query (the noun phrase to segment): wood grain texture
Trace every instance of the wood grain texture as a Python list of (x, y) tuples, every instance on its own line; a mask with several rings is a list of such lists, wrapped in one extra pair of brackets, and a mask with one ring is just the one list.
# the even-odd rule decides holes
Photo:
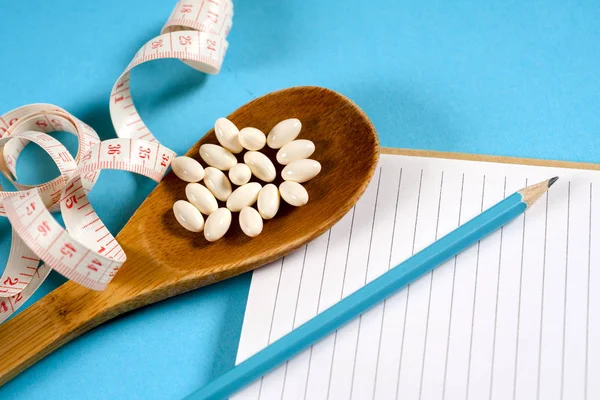
[[(257, 99), (240, 108), (228, 117), (239, 127), (253, 126), (267, 132), (280, 120), (294, 117), (300, 119), (303, 126), (299, 137), (315, 142), (316, 152), (310, 157), (322, 163), (322, 171), (316, 178), (304, 184), (311, 198), (305, 207), (295, 208), (283, 203), (276, 217), (264, 223), (263, 234), (253, 239), (246, 237), (239, 227), (236, 212), (230, 230), (223, 239), (213, 243), (206, 242), (203, 235), (186, 231), (176, 222), (171, 207), (176, 200), (185, 198), (185, 183), (170, 172), (157, 186), (116, 237), (127, 255), (127, 261), (105, 291), (96, 292), (69, 281), (0, 326), (0, 386), (55, 349), (92, 328), (120, 314), (242, 273), (266, 264), (291, 252), (323, 233), (349, 211), (365, 190), (375, 170), (379, 155), (379, 144), (375, 130), (365, 114), (350, 100), (331, 90), (315, 87), (296, 87), (272, 93)], [(218, 143), (212, 129), (186, 154), (200, 161), (198, 150), (202, 143)], [(276, 151), (268, 148), (267, 154), (274, 162)]]

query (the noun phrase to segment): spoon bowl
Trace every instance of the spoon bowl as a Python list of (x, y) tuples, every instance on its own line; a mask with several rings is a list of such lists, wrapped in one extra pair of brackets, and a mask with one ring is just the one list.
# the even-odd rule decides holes
[[(304, 184), (309, 194), (308, 205), (297, 208), (281, 203), (281, 208), (274, 218), (265, 222), (263, 232), (258, 237), (249, 238), (240, 230), (235, 212), (230, 229), (222, 239), (209, 244), (202, 234), (185, 231), (173, 217), (172, 206), (176, 200), (185, 199), (185, 183), (170, 172), (156, 187), (116, 237), (127, 255), (126, 263), (104, 291), (96, 292), (69, 281), (0, 326), (0, 353), (4, 362), (0, 366), (0, 385), (57, 348), (92, 328), (116, 316), (135, 309), (242, 273), (264, 265), (289, 253), (322, 234), (349, 211), (365, 190), (375, 170), (379, 154), (379, 144), (375, 130), (365, 114), (350, 100), (332, 90), (316, 87), (294, 87), (265, 95), (241, 107), (228, 117), (238, 128), (255, 127), (266, 133), (279, 121), (288, 118), (297, 118), (303, 123), (299, 138), (312, 140), (317, 148), (311, 157), (322, 164), (321, 174)], [(197, 150), (204, 143), (219, 144), (212, 129), (186, 155), (201, 161)], [(281, 166), (275, 161), (276, 151), (267, 147), (262, 150), (278, 168), (277, 186), (281, 181)]]

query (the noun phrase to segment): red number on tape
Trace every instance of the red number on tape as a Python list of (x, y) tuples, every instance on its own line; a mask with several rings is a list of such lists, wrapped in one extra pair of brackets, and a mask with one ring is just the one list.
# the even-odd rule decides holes
[(66, 243), (61, 249), (61, 254), (71, 257), (76, 253), (76, 248), (70, 243)]
[(49, 233), (50, 229), (49, 223), (47, 221), (43, 221), (38, 227), (38, 231), (44, 236), (45, 236)]
[(14, 300), (16, 304), (17, 303), (19, 302), (23, 299), (22, 294), (23, 293), (18, 293)]
[(14, 280), (11, 279), (11, 277), (9, 277), (3, 281), (4, 285), (8, 285), (13, 286), (19, 282), (18, 278), (14, 278)]
[(94, 178), (94, 174), (95, 176), (96, 171), (87, 171), (83, 176), (83, 178), (87, 181), (92, 181)]
[(77, 204), (77, 200), (76, 195), (72, 195), (72, 196), (66, 199), (66, 204), (65, 204), (68, 209), (72, 208), (74, 204)]
[(49, 125), (44, 121), (36, 121), (36, 125), (39, 127), (43, 127), (45, 128)]
[(108, 147), (108, 154), (111, 155), (116, 155), (120, 154), (120, 149), (121, 145), (119, 144), (109, 144)]
[(191, 13), (192, 9), (192, 5), (188, 4), (184, 4), (180, 12), (183, 13)]
[(151, 149), (148, 147), (140, 146), (139, 149), (139, 157), (143, 159), (149, 159), (150, 157)]
[(159, 40), (154, 41), (151, 43), (152, 49), (156, 49), (162, 47), (163, 45), (163, 39), (159, 39)]
[(88, 269), (92, 270), (96, 272), (98, 271), (98, 266), (102, 266), (101, 262), (96, 259), (95, 259), (88, 265)]
[(214, 24), (218, 23), (218, 14), (211, 11), (209, 11), (207, 17), (208, 15), (208, 19), (212, 21)]
[(167, 167), (169, 160), (169, 156), (165, 155), (167, 154), (162, 154), (161, 166), (163, 167)]
[(0, 303), (0, 313), (4, 312), (8, 312), (8, 308), (6, 302), (7, 301), (2, 301), (4, 302)]
[(179, 36), (179, 43), (184, 46), (187, 45), (191, 44), (191, 36)]
[(32, 215), (35, 210), (35, 204), (33, 201), (32, 203), (26, 207), (27, 216), (28, 215)]
[(213, 51), (217, 50), (216, 49), (216, 46), (217, 42), (215, 40), (207, 39), (207, 49)]

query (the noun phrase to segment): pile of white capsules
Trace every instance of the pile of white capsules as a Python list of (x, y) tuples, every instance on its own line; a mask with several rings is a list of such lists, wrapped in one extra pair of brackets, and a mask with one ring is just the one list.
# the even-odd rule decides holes
[[(193, 158), (182, 156), (175, 158), (171, 165), (173, 172), (181, 179), (189, 183), (185, 190), (187, 201), (179, 200), (174, 203), (173, 210), (177, 221), (186, 229), (193, 232), (203, 232), (207, 240), (213, 242), (223, 237), (231, 226), (232, 212), (239, 212), (239, 223), (242, 230), (249, 237), (257, 237), (263, 231), (263, 219), (270, 220), (278, 213), (281, 198), (292, 206), (304, 206), (308, 201), (308, 193), (301, 184), (315, 177), (321, 170), (320, 162), (308, 158), (315, 152), (315, 145), (311, 140), (297, 139), (301, 129), (301, 122), (294, 118), (281, 121), (266, 135), (259, 129), (248, 127), (239, 130), (234, 123), (223, 117), (216, 121), (214, 128), (217, 139), (221, 146), (212, 144), (202, 144), (199, 150), (200, 157), (209, 166), (205, 168)], [(278, 187), (271, 183), (275, 180), (277, 172), (275, 166), (267, 156), (259, 151), (266, 146), (278, 150), (276, 157), (278, 163), (285, 166), (281, 172), (283, 181)], [(243, 163), (239, 163), (235, 155), (244, 152)], [(250, 181), (253, 175), (265, 184)], [(225, 207), (219, 207), (218, 201), (225, 203)], [(206, 223), (202, 214), (207, 216)], [(256, 203), (257, 209), (251, 207)]]

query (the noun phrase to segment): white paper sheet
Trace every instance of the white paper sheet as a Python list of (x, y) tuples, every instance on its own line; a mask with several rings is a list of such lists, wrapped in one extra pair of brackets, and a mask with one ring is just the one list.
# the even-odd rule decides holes
[(328, 232), (289, 256), (254, 272), (238, 352), (237, 363), (245, 359), (442, 236), (520, 188), (558, 175), (561, 179), (521, 217), (401, 291), (237, 394), (237, 399), (600, 399), (600, 172), (454, 160), (382, 155), (379, 167), (367, 191), (353, 209)]

